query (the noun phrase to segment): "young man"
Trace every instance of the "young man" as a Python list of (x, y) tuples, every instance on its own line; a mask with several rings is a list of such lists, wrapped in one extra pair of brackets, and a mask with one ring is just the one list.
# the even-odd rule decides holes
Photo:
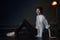
[(44, 15), (43, 14), (43, 8), (41, 7), (37, 7), (36, 10), (36, 15), (37, 13), (36, 20), (36, 25), (37, 33), (37, 37), (41, 39), (42, 40), (42, 36), (44, 28), (44, 26), (47, 30), (50, 26), (49, 27), (48, 23)]

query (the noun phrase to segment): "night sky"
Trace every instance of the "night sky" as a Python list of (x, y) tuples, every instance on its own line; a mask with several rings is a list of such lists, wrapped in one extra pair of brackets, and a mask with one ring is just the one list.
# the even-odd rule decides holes
[[(38, 6), (42, 6), (44, 10), (43, 9), (44, 14), (46, 17), (49, 23), (56, 23), (55, 20), (56, 22), (55, 18), (56, 20), (56, 7), (52, 7), (51, 4), (52, 0), (1, 0), (1, 7), (0, 20), (0, 25), (18, 25), (16, 24), (20, 25), (23, 21), (24, 19), (28, 20), (30, 24), (35, 25), (35, 16), (36, 18), (35, 8)], [(51, 19), (51, 20), (50, 21), (50, 19)]]

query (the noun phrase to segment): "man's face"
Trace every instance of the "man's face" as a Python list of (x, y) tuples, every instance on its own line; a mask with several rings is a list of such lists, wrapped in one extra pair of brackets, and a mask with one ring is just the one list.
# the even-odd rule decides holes
[(39, 15), (40, 13), (40, 11), (37, 7), (36, 12), (36, 14)]

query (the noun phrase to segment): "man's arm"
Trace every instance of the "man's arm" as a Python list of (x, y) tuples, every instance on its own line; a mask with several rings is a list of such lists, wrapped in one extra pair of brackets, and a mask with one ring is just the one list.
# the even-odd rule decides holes
[(39, 19), (40, 18), (36, 17), (36, 29), (38, 29), (39, 23)]
[(50, 25), (48, 23), (46, 18), (44, 16), (43, 21), (44, 24), (46, 29), (49, 29)]

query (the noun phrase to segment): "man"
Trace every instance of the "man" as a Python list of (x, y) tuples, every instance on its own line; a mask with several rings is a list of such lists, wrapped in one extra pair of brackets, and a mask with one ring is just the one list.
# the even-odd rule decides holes
[(42, 40), (42, 36), (44, 28), (48, 29), (50, 26), (49, 24), (48, 26), (48, 23), (44, 15), (43, 14), (43, 8), (41, 7), (37, 7), (36, 10), (36, 15), (37, 13), (36, 20), (36, 25), (37, 33), (37, 37), (41, 40)]

